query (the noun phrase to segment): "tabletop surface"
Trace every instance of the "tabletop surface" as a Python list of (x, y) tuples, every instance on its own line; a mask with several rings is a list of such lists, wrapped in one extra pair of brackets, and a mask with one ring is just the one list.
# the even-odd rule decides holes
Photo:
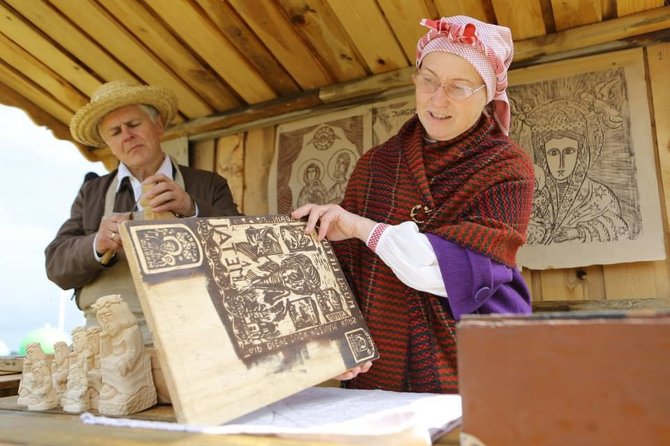
[[(76, 414), (66, 414), (56, 409), (45, 412), (29, 412), (16, 405), (16, 396), (0, 398), (0, 444), (20, 444), (42, 446), (118, 445), (122, 446), (141, 445), (163, 445), (167, 443), (180, 446), (201, 445), (236, 446), (284, 446), (300, 444), (315, 446), (349, 446), (351, 444), (325, 441), (301, 441), (291, 438), (249, 435), (214, 435), (146, 429), (124, 428), (84, 424)], [(174, 413), (170, 405), (159, 405), (141, 413), (138, 418), (161, 421), (175, 421)], [(458, 431), (453, 431), (436, 441), (436, 445), (458, 445)]]

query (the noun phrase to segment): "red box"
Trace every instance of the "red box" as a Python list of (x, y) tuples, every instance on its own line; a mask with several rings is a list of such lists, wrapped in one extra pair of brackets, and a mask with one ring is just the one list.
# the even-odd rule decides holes
[(670, 445), (670, 313), (632, 312), (609, 312), (599, 313), (576, 312), (538, 314), (526, 317), (476, 316), (464, 318), (458, 327), (460, 391), (463, 399), (463, 433), (467, 443), (467, 436), (471, 435), (487, 446), (607, 446), (620, 445), (631, 446)]

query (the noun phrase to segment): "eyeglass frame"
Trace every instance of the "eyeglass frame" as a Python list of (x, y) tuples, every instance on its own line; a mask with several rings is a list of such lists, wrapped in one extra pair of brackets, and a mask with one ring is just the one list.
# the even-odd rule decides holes
[[(422, 74), (420, 69), (417, 69), (412, 75), (412, 79), (417, 89), (420, 89), (416, 79), (420, 75), (434, 77), (439, 83), (432, 92), (424, 89), (423, 91), (428, 93), (433, 94), (441, 87), (446, 96), (455, 101), (459, 102), (464, 101), (472, 97), (475, 93), (479, 91), (487, 85), (483, 84), (477, 88), (473, 88), (466, 83), (461, 81), (449, 81), (445, 82), (441, 80), (436, 76), (427, 74)], [(447, 87), (456, 84), (461, 85), (469, 90), (469, 92), (465, 97), (461, 98), (456, 98), (449, 94)]]

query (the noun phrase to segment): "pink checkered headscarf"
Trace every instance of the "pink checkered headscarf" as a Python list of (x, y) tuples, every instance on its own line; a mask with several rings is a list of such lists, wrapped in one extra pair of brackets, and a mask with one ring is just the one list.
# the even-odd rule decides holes
[(455, 54), (464, 58), (476, 69), (486, 84), (487, 102), (495, 101), (493, 105), (493, 114), (496, 121), (503, 132), (508, 135), (510, 123), (510, 108), (506, 90), (508, 84), (507, 77), (507, 71), (512, 61), (513, 55), (513, 42), (510, 29), (506, 27), (490, 24), (465, 16), (452, 16), (436, 20), (422, 19), (420, 23), (430, 29), (418, 42), (416, 56), (416, 68), (420, 67), (423, 57), (432, 52), (445, 52)]

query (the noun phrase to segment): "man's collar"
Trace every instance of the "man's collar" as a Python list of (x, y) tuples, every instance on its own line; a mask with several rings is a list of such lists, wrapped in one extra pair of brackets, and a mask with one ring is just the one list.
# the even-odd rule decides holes
[[(117, 174), (117, 184), (116, 191), (118, 192), (121, 182), (125, 177), (130, 177), (131, 184), (135, 185), (135, 184), (139, 185), (140, 183), (132, 174), (126, 165), (122, 163), (119, 163)], [(163, 162), (155, 174), (162, 174), (171, 179), (174, 179), (173, 168), (170, 156), (165, 155)]]

